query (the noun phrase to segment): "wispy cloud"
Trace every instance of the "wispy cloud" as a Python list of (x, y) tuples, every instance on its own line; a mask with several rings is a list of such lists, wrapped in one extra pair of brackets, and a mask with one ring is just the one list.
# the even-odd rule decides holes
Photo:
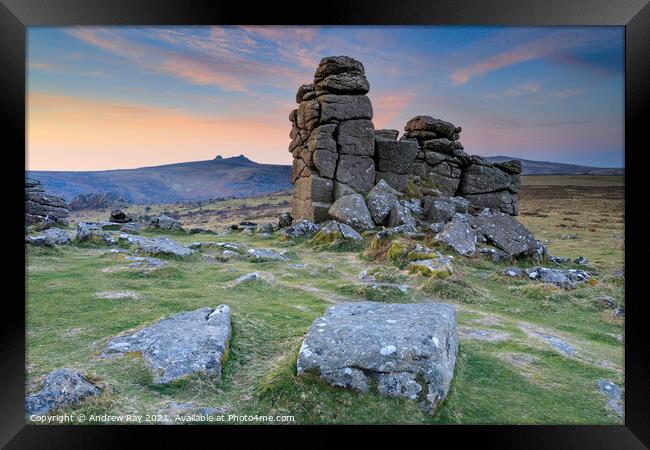
[(466, 66), (458, 68), (451, 73), (449, 77), (454, 86), (466, 84), (473, 78), (483, 76), (491, 72), (520, 63), (542, 58), (553, 58), (557, 61), (573, 64), (578, 60), (570, 56), (570, 52), (577, 49), (588, 49), (599, 43), (606, 42), (611, 36), (611, 32), (605, 32), (598, 34), (586, 34), (577, 29), (555, 31), (546, 36), (534, 39), (514, 47), (480, 59)]

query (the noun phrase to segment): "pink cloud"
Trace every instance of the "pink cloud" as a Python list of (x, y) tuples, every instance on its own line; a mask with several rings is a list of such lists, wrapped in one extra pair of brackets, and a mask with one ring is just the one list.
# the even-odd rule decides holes
[(411, 103), (416, 96), (416, 92), (412, 91), (401, 91), (399, 92), (393, 92), (388, 94), (370, 95), (372, 101), (374, 114), (373, 121), (376, 128), (395, 127), (400, 131), (404, 125), (396, 123), (397, 119), (401, 117), (406, 111), (406, 109)]
[[(550, 57), (566, 63), (579, 64), (577, 60), (569, 55), (570, 50), (592, 46), (596, 41), (592, 35), (582, 33), (580, 29), (558, 30), (548, 36), (530, 41), (503, 52), (484, 58), (453, 71), (449, 77), (454, 86), (465, 84), (471, 79), (513, 65), (544, 57)], [(609, 35), (602, 32), (598, 39), (603, 40), (609, 39)]]

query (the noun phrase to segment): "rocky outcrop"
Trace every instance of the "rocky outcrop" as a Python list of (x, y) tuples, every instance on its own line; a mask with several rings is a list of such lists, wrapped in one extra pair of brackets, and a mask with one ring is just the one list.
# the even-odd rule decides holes
[(513, 215), (518, 215), (518, 195), (520, 184), (521, 162), (516, 160), (492, 163), (481, 157), (467, 154), (459, 140), (462, 129), (448, 122), (428, 116), (416, 116), (407, 122), (403, 139), (418, 143), (418, 152), (409, 178), (420, 188), (436, 188), (444, 197), (461, 196), (468, 200), (470, 210), (474, 212), (489, 208)]
[(166, 318), (155, 324), (144, 328), (132, 334), (115, 338), (109, 342), (105, 350), (105, 355), (139, 352), (145, 360), (153, 375), (153, 381), (157, 384), (168, 383), (196, 373), (206, 374), (218, 382), (221, 378), (221, 370), (227, 356), (231, 332), (231, 321), (230, 308), (226, 305), (220, 305), (216, 308), (207, 307), (188, 312), (182, 313)]
[[(376, 208), (377, 198), (375, 188), (381, 181), (399, 193), (405, 192), (411, 181), (424, 197), (427, 220), (447, 222), (455, 213), (478, 212), (487, 208), (513, 215), (518, 215), (518, 194), (520, 183), (521, 163), (516, 160), (492, 163), (483, 158), (467, 154), (459, 139), (462, 129), (452, 123), (429, 116), (415, 116), (406, 123), (404, 135), (398, 140), (398, 130), (375, 130), (371, 120), (374, 114), (368, 96), (369, 84), (365, 77), (365, 69), (359, 61), (346, 56), (324, 57), (316, 71), (313, 83), (300, 86), (296, 98), (299, 106), (289, 114), (292, 127), (289, 149), (293, 156), (291, 181), (294, 185), (293, 216), (319, 223), (333, 218), (331, 206), (338, 199), (352, 195), (368, 195), (367, 201), (375, 225), (384, 225), (389, 213), (382, 207)], [(465, 203), (461, 210), (448, 204), (448, 198), (463, 198)]]
[(64, 225), (68, 225), (69, 207), (63, 198), (46, 193), (41, 182), (30, 178), (26, 178), (25, 183), (25, 222), (27, 226), (37, 224), (58, 223)]
[(182, 226), (180, 221), (169, 216), (163, 213), (151, 220), (150, 227), (158, 229), (168, 230), (175, 231), (182, 231)]
[(329, 308), (323, 316), (315, 320), (302, 343), (297, 362), (297, 371), (299, 375), (314, 373), (330, 385), (368, 392), (373, 385), (381, 395), (407, 398), (418, 401), (424, 410), (432, 412), (438, 403), (446, 397), (452, 380), (458, 347), (455, 311), (453, 307), (445, 304), (390, 304), (370, 302), (341, 303)]
[(74, 211), (88, 209), (99, 209), (118, 208), (127, 206), (130, 202), (127, 195), (120, 194), (113, 192), (104, 192), (100, 193), (89, 193), (77, 195), (70, 203), (70, 210)]
[(292, 216), (296, 219), (305, 219), (315, 222), (329, 220), (328, 212), (332, 204), (338, 197), (355, 193), (367, 193), (375, 183), (375, 149), (374, 128), (371, 121), (373, 114), (371, 103), (366, 95), (369, 89), (363, 65), (355, 59), (345, 56), (334, 56), (322, 59), (316, 71), (313, 84), (302, 85), (298, 90), (296, 99), (299, 104), (298, 108), (292, 111), (289, 118), (292, 123), (290, 150), (294, 158), (291, 175), (291, 180), (295, 187)]

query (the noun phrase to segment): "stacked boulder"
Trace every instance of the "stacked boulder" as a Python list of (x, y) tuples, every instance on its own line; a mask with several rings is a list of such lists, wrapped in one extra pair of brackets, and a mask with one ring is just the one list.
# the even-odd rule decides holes
[(355, 59), (346, 56), (324, 57), (315, 73), (313, 84), (302, 85), (298, 90), (296, 99), (300, 106), (292, 111), (289, 118), (292, 123), (290, 151), (294, 157), (291, 175), (291, 180), (295, 187), (292, 216), (297, 220), (302, 219), (318, 222), (330, 219), (328, 211), (335, 200), (346, 195), (369, 192), (375, 181), (375, 162), (373, 158), (375, 152), (374, 127), (371, 121), (373, 114), (371, 103), (366, 95), (369, 89), (363, 65)]
[(26, 177), (25, 184), (25, 221), (27, 226), (37, 224), (59, 223), (67, 226), (69, 222), (67, 218), (69, 214), (68, 206), (63, 198), (46, 193), (40, 181)]
[(444, 196), (461, 196), (468, 200), (470, 211), (477, 212), (487, 207), (512, 215), (518, 215), (518, 195), (520, 184), (521, 162), (516, 160), (494, 163), (475, 155), (468, 155), (459, 140), (462, 128), (448, 122), (428, 116), (416, 116), (407, 122), (402, 140), (412, 141), (418, 144), (418, 151), (409, 178), (424, 191), (431, 190)]
[(376, 174), (376, 181), (385, 180), (390, 186), (399, 191), (402, 192), (407, 188), (408, 176), (414, 168), (414, 162), (419, 152), (417, 141), (409, 139), (397, 141), (398, 130), (377, 130), (375, 133), (375, 152)]

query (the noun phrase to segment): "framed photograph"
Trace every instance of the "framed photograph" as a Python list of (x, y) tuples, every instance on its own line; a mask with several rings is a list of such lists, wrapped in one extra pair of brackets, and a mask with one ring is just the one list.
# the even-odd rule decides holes
[(368, 444), (433, 439), (510, 448), (648, 448), (648, 352), (644, 333), (645, 311), (642, 198), (650, 47), (650, 8), (646, 1), (455, 1), (355, 2), (318, 7), (265, 5), (246, 8), (226, 2), (1, 0), (2, 113), (5, 118), (8, 243), (14, 251), (3, 331), (2, 444), (10, 448), (113, 448), (136, 437), (198, 432), (246, 441), (255, 437), (327, 447), (358, 436)]

